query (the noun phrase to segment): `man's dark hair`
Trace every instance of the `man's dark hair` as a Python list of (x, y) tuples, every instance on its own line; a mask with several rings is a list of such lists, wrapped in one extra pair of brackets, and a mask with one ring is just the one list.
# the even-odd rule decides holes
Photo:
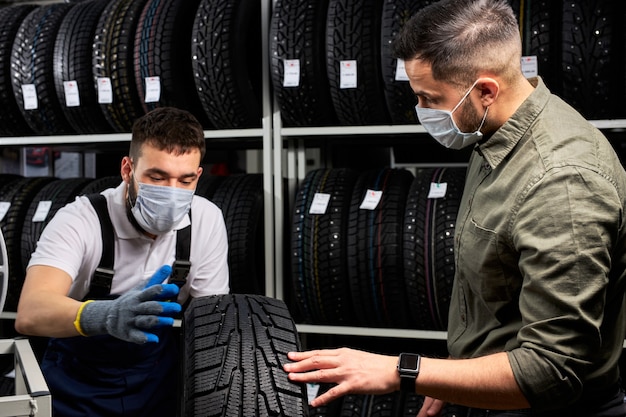
[(407, 21), (392, 44), (392, 52), (395, 57), (405, 60), (419, 59), (431, 65), (434, 79), (454, 83), (465, 88), (475, 80), (479, 73), (488, 73), (512, 79), (521, 69), (521, 40), (517, 20), (511, 7), (506, 0), (441, 0), (422, 9)]
[(184, 154), (196, 149), (200, 151), (202, 161), (206, 151), (206, 145), (202, 126), (194, 116), (187, 111), (171, 107), (158, 107), (136, 120), (133, 125), (129, 155), (133, 160), (141, 156), (141, 147), (146, 143), (160, 150), (165, 150), (171, 153)]

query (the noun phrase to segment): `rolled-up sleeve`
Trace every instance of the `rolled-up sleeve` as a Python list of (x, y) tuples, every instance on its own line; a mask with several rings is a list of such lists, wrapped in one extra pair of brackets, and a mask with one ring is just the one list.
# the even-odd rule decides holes
[(516, 251), (520, 254), (519, 267), (523, 278), (519, 301), (522, 326), (518, 333), (518, 347), (509, 352), (509, 359), (517, 382), (533, 408), (542, 409), (563, 406), (578, 399), (583, 389), (586, 375), (592, 370), (603, 342), (601, 332), (611, 265), (611, 251), (614, 246), (622, 215), (620, 198), (609, 174), (578, 166), (564, 166), (550, 169), (528, 191), (515, 218), (513, 241)]

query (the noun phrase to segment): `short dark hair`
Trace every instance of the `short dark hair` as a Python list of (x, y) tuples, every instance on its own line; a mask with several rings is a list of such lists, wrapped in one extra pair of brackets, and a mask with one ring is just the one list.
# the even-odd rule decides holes
[(504, 77), (510, 80), (521, 72), (521, 39), (517, 19), (511, 7), (506, 0), (441, 0), (422, 9), (408, 20), (392, 43), (392, 52), (395, 57), (405, 60), (418, 59), (431, 64), (434, 79), (454, 83), (465, 88), (474, 81), (480, 72), (486, 72)]
[(133, 123), (129, 155), (133, 159), (140, 158), (142, 145), (148, 144), (160, 150), (166, 150), (171, 153), (184, 154), (196, 149), (200, 151), (202, 161), (206, 151), (204, 132), (202, 126), (194, 116), (187, 111), (171, 107), (158, 107), (139, 118)]

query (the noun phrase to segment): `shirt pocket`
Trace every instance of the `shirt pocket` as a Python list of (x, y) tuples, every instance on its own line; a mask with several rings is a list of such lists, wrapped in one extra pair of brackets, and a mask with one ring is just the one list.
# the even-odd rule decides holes
[(514, 253), (503, 243), (503, 239), (495, 231), (482, 226), (472, 219), (464, 229), (459, 248), (459, 276), (465, 283), (469, 291), (489, 308), (491, 303), (496, 310), (500, 304), (510, 302), (516, 290), (511, 285), (511, 278), (517, 274), (517, 264)]

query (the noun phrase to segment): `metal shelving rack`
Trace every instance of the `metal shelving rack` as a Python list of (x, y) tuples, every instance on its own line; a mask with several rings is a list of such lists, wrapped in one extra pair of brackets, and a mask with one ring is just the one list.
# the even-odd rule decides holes
[(0, 397), (0, 417), (21, 416), (52, 416), (51, 395), (49, 390), (31, 347), (27, 339), (6, 339), (0, 341), (0, 354), (13, 354), (15, 366), (15, 395), (5, 396)]
[[(265, 292), (267, 296), (284, 299), (284, 272), (283, 268), (285, 245), (283, 237), (285, 217), (284, 208), (285, 198), (291, 198), (290, 193), (305, 176), (306, 144), (307, 139), (329, 136), (339, 136), (416, 135), (416, 140), (430, 140), (421, 125), (299, 127), (295, 128), (282, 127), (280, 110), (272, 95), (270, 71), (269, 30), (273, 0), (261, 0), (262, 60), (262, 119), (260, 128), (248, 129), (210, 130), (204, 132), (207, 139), (262, 138), (262, 163), (264, 196), (265, 266), (266, 285)], [(447, 333), (407, 329), (387, 329), (355, 327), (325, 326), (298, 324), (298, 331), (305, 333), (336, 334), (345, 335), (433, 339), (444, 340)], [(61, 145), (102, 144), (130, 141), (130, 133), (118, 134), (46, 136), (14, 137), (0, 138), (0, 146)], [(619, 120), (592, 120), (592, 124), (603, 130), (626, 130), (626, 119)], [(9, 3), (16, 2), (42, 4), (58, 2), (60, 0), (3, 0)], [(287, 180), (286, 191), (283, 179)]]

